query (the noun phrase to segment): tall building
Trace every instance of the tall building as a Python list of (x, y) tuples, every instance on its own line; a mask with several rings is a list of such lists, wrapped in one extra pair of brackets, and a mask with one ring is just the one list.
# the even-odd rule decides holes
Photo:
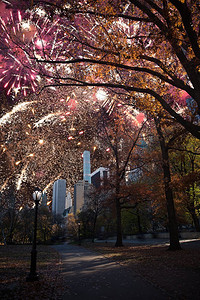
[(72, 201), (71, 194), (72, 193), (68, 192), (66, 197), (65, 206), (65, 210), (63, 214), (65, 218), (66, 217), (67, 217), (70, 212), (71, 214), (72, 210)]
[(52, 213), (55, 215), (63, 215), (65, 209), (66, 203), (66, 180), (64, 179), (58, 179), (58, 180), (54, 182), (53, 189), (53, 196), (52, 209)]
[(71, 194), (72, 193), (68, 192), (66, 197), (65, 208), (67, 209), (72, 207), (72, 201)]
[(90, 157), (90, 151), (84, 151), (83, 156), (83, 180), (88, 181), (90, 184), (91, 182), (91, 175), (90, 177), (91, 172)]
[(89, 182), (84, 180), (79, 180), (74, 186), (74, 215), (75, 215), (82, 210), (82, 208), (88, 196), (89, 188), (90, 188), (90, 184)]
[(91, 175), (91, 182), (95, 188), (99, 188), (101, 185), (105, 184), (109, 177), (109, 172), (108, 168), (101, 167), (99, 168), (92, 173), (91, 173), (90, 177)]
[(88, 198), (93, 185), (96, 188), (98, 188), (109, 179), (109, 172), (107, 168), (101, 167), (92, 173), (91, 174), (90, 157), (90, 152), (88, 151), (84, 151), (83, 156), (83, 180), (78, 181), (74, 186), (74, 215), (75, 215), (82, 210), (84, 206), (87, 202), (89, 198)]
[(137, 168), (130, 170), (128, 173), (127, 179), (126, 177), (127, 182), (131, 183), (136, 182), (141, 178), (142, 174), (142, 170), (140, 168)]
[(43, 192), (42, 197), (41, 205), (43, 206), (47, 206), (47, 193), (45, 192)]

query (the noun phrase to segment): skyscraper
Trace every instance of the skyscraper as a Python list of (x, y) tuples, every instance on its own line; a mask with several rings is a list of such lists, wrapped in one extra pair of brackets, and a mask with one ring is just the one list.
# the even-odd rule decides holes
[(47, 193), (45, 192), (43, 192), (42, 197), (41, 205), (43, 206), (47, 206)]
[(63, 215), (64, 211), (66, 207), (65, 208), (66, 200), (66, 180), (64, 179), (58, 179), (58, 180), (54, 182), (53, 189), (53, 196), (52, 209), (52, 213), (55, 215)]
[(72, 207), (72, 201), (71, 194), (72, 193), (68, 192), (66, 197), (65, 208), (67, 209)]
[(91, 172), (90, 157), (90, 151), (84, 151), (83, 156), (83, 180), (88, 181), (90, 184), (91, 182), (91, 175), (90, 177)]
[(91, 182), (95, 188), (99, 188), (102, 184), (105, 184), (109, 177), (109, 172), (108, 168), (100, 167), (91, 174)]
[(87, 199), (89, 190), (90, 184), (89, 182), (84, 180), (79, 180), (74, 186), (74, 215), (75, 215), (82, 210), (82, 208), (85, 203)]
[(84, 151), (83, 156), (83, 180), (78, 181), (74, 186), (74, 214), (76, 215), (78, 211), (80, 212), (83, 208), (84, 206), (87, 202), (90, 196), (90, 194), (92, 187), (98, 188), (103, 184), (105, 184), (109, 177), (109, 171), (107, 168), (101, 167), (99, 168), (91, 174), (90, 156), (90, 152), (88, 151)]

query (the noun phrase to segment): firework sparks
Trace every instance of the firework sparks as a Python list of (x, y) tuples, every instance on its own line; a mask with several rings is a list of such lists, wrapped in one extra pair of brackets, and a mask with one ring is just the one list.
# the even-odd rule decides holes
[(35, 92), (40, 79), (38, 65), (34, 58), (44, 59), (42, 58), (56, 59), (59, 55), (60, 51), (64, 44), (60, 35), (61, 30), (60, 29), (59, 18), (52, 23), (46, 16), (45, 12), (39, 8), (35, 10), (29, 10), (22, 16), (20, 11), (13, 13), (10, 10), (10, 15), (6, 18), (0, 17), (0, 27), (2, 30), (2, 41), (4, 41), (4, 60), (1, 64), (0, 75), (0, 82), (2, 82), (4, 87), (7, 91), (8, 96), (12, 92), (17, 93), (22, 91), (24, 96), (26, 96), (29, 89)]
[(47, 184), (43, 190), (43, 191), (47, 191), (47, 189), (51, 186), (52, 186), (53, 183), (61, 177), (62, 173), (59, 173), (59, 175)]
[[(8, 157), (7, 151), (2, 155), (5, 160), (1, 173), (1, 184), (0, 189), (9, 188), (9, 183), (13, 184), (17, 191), (23, 192), (26, 185), (26, 183), (32, 185), (45, 186), (44, 190), (51, 189), (53, 182), (61, 177), (61, 174), (67, 178), (69, 186), (73, 186), (79, 176), (82, 165), (80, 154), (86, 146), (90, 149), (96, 150), (96, 145), (101, 149), (95, 137), (97, 132), (95, 128), (96, 122), (93, 124), (93, 118), (96, 117), (96, 108), (102, 106), (102, 102), (107, 101), (97, 101), (96, 94), (96, 89), (73, 89), (60, 88), (55, 92), (49, 92), (45, 90), (38, 96), (33, 94), (30, 98), (31, 102), (24, 102), (17, 105), (8, 113), (3, 116), (0, 120), (1, 125), (9, 122), (9, 135), (5, 132), (4, 140), (10, 143), (2, 142), (2, 153), (5, 146), (13, 156)], [(25, 113), (15, 114), (18, 117), (17, 122), (12, 122), (15, 113), (28, 109)], [(110, 155), (111, 151), (106, 147), (104, 150), (106, 155)], [(107, 91), (107, 98), (114, 99)], [(7, 168), (11, 166), (12, 161), (13, 168), (7, 172)], [(66, 121), (62, 122), (61, 116), (65, 116)], [(115, 101), (116, 107), (119, 102), (116, 98)], [(91, 126), (85, 121), (89, 122), (91, 117)], [(12, 173), (10, 179), (5, 179)], [(120, 107), (124, 112), (125, 106)], [(26, 161), (32, 161), (29, 165)], [(106, 108), (110, 105), (105, 103)], [(32, 177), (27, 175), (32, 173)]]
[(57, 112), (55, 113), (51, 113), (45, 116), (41, 119), (35, 123), (34, 122), (34, 127), (38, 127), (42, 126), (48, 122), (52, 122), (52, 120), (54, 120), (57, 116), (62, 114), (61, 112)]
[(31, 104), (35, 103), (35, 101), (30, 101), (32, 102), (26, 102), (20, 103), (13, 107), (13, 109), (9, 112), (4, 115), (0, 118), (0, 126), (1, 126), (7, 123), (7, 122), (11, 122), (13, 115), (19, 112), (21, 112), (27, 109)]
[(41, 145), (45, 144), (44, 143), (44, 140), (42, 139), (41, 139), (37, 142)]
[(29, 162), (27, 162), (23, 169), (22, 170), (22, 171), (18, 179), (17, 180), (16, 185), (16, 189), (19, 190), (20, 190), (21, 186), (21, 185), (23, 181), (26, 177), (26, 172)]
[(100, 90), (99, 88), (96, 94), (96, 98), (100, 101), (104, 101), (108, 98), (108, 94), (107, 93), (104, 89), (100, 88)]
[(14, 89), (15, 94), (20, 89), (22, 89), (25, 96), (27, 92), (27, 84), (29, 79), (33, 92), (35, 90), (36, 82), (35, 84), (36, 73), (34, 69), (33, 71), (33, 66), (30, 59), (28, 57), (26, 52), (22, 49), (21, 45), (16, 46), (18, 40), (24, 41), (25, 37), (24, 31), (24, 27), (21, 26), (22, 21), (22, 17), (20, 11), (18, 11), (17, 15), (14, 17), (11, 11), (10, 14), (10, 18), (7, 18), (7, 25), (4, 20), (0, 16), (0, 24), (4, 34), (5, 48), (5, 54), (4, 52), (5, 59), (4, 68), (1, 68), (0, 80), (4, 83), (4, 88), (7, 89), (8, 96)]
[(3, 184), (0, 189), (0, 193), (1, 192), (6, 188), (7, 184), (8, 183), (10, 178), (11, 178), (11, 176), (7, 178)]
[(12, 4), (8, 1), (4, 0), (1, 1), (7, 4), (11, 4), (10, 5)]

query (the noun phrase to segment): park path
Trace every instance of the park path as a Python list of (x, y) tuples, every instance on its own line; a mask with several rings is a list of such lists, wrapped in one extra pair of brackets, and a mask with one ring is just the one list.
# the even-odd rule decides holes
[(135, 300), (139, 299), (142, 300), (162, 300), (171, 299), (170, 297), (164, 294), (164, 292), (155, 287), (140, 277), (130, 269), (100, 255), (90, 251), (80, 246), (76, 246), (65, 243), (65, 244), (53, 246), (60, 253), (62, 261), (62, 275), (66, 284), (66, 288), (62, 298), (65, 300), (100, 300), (104, 299), (111, 300)]

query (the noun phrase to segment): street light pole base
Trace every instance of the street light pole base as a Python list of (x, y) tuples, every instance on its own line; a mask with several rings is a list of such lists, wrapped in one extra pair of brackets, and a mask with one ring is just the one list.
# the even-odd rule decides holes
[(26, 278), (26, 282), (40, 281), (39, 280), (39, 275), (37, 273), (31, 274), (33, 273), (29, 273), (29, 274)]

